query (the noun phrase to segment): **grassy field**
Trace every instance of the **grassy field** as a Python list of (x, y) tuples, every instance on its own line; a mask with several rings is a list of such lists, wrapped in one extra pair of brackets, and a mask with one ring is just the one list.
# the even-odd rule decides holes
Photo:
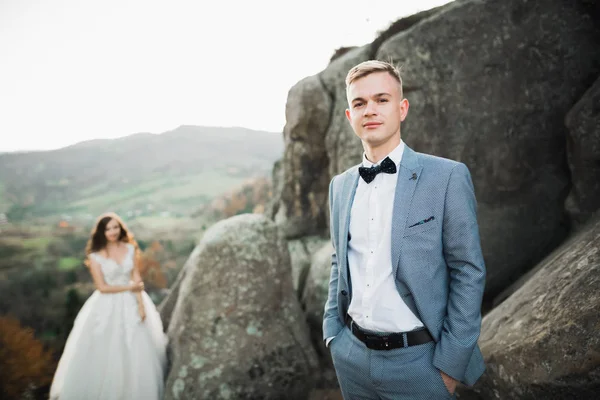
[(25, 249), (29, 249), (41, 251), (44, 251), (52, 240), (52, 236), (41, 236), (39, 237), (35, 237), (31, 238), (21, 239), (20, 242)]
[(90, 273), (83, 264), (86, 243), (97, 216), (107, 211), (114, 211), (121, 215), (138, 242), (142, 255), (140, 262), (147, 292), (157, 305), (164, 297), (194, 248), (209, 227), (220, 219), (253, 209), (259, 204), (264, 205), (270, 190), (263, 182), (253, 186), (256, 179), (266, 180), (270, 176), (273, 163), (282, 154), (283, 144), (281, 135), (235, 129), (215, 130), (193, 127), (182, 127), (166, 134), (156, 135), (136, 135), (118, 140), (97, 141), (54, 151), (0, 155), (0, 213), (6, 213), (8, 223), (0, 227), (0, 315), (14, 316), (24, 326), (32, 329), (37, 339), (59, 356), (79, 310), (95, 288)]
[(45, 218), (65, 215), (64, 219), (95, 216), (109, 210), (125, 214), (131, 210), (137, 216), (146, 211), (166, 211), (183, 215), (195, 211), (215, 197), (256, 176), (270, 176), (273, 164), (282, 155), (283, 143), (281, 134), (248, 130), (241, 128), (218, 128), (183, 126), (174, 130), (156, 135), (152, 134), (134, 135), (119, 139), (94, 141), (51, 151), (0, 154), (0, 212), (6, 212), (9, 222), (25, 222), (37, 218)]
[(4, 213), (9, 210), (10, 204), (10, 203), (7, 197), (6, 199), (6, 195), (4, 186), (2, 182), (0, 182), (0, 213)]
[(141, 210), (168, 211), (183, 214), (189, 214), (218, 195), (235, 187), (243, 182), (243, 178), (226, 175), (218, 172), (207, 171), (199, 174), (184, 176), (176, 179), (166, 178), (157, 179), (129, 186), (124, 190), (112, 190), (106, 187), (106, 183), (100, 183), (96, 186), (87, 189), (83, 198), (69, 204), (57, 205), (54, 213), (59, 214), (79, 215), (84, 213), (97, 215), (110, 209), (125, 215), (129, 211)]
[(63, 257), (59, 259), (58, 264), (58, 269), (62, 271), (67, 271), (72, 270), (79, 267), (83, 264), (83, 260), (75, 257)]
[[(65, 315), (71, 315), (67, 311), (72, 308), (78, 309), (93, 289), (92, 280), (88, 270), (83, 264), (85, 244), (89, 235), (89, 227), (79, 226), (73, 231), (64, 230), (56, 226), (28, 226), (4, 231), (0, 239), (0, 315), (12, 315), (34, 329), (38, 338), (51, 339), (59, 336), (59, 348), (66, 336), (60, 333), (64, 326), (69, 326), (71, 320), (65, 325)], [(193, 232), (196, 228), (193, 223), (184, 224), (181, 218), (154, 218), (132, 221), (139, 244), (142, 251), (148, 249), (152, 243), (160, 243), (158, 252), (153, 254), (167, 280), (167, 287), (171, 284), (195, 245)], [(150, 280), (146, 291), (158, 299), (162, 298), (161, 288), (153, 288)], [(75, 289), (80, 297), (76, 304), (70, 304), (68, 291)]]

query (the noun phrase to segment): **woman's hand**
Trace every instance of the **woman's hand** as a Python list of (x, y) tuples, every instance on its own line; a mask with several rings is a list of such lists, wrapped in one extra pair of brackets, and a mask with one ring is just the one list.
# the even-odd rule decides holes
[(145, 320), (146, 316), (145, 309), (143, 305), (141, 305), (138, 307), (138, 311), (142, 322)]
[(143, 281), (142, 281), (135, 283), (131, 283), (131, 291), (136, 292), (140, 292), (144, 290), (144, 285)]

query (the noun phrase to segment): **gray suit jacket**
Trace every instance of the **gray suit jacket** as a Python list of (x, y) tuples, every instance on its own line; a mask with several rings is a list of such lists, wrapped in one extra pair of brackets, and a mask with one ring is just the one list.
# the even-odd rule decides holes
[[(477, 343), (481, 326), (481, 305), (485, 282), (485, 267), (481, 249), (476, 212), (476, 200), (469, 170), (463, 163), (415, 152), (406, 145), (398, 173), (398, 181), (394, 202), (391, 254), (393, 273), (398, 291), (405, 302), (420, 319), (436, 341), (433, 363), (438, 369), (467, 385), (473, 385), (485, 369), (483, 358)], [(330, 228), (333, 247), (332, 262), (328, 299), (325, 305), (323, 325), (323, 339), (337, 335), (341, 331), (352, 296), (352, 289), (347, 256), (350, 213), (359, 177), (357, 165), (332, 179), (329, 190)]]

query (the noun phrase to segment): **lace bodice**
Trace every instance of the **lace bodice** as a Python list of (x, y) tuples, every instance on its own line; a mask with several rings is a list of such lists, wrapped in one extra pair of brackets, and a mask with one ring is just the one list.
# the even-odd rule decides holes
[(90, 256), (100, 264), (101, 268), (106, 284), (114, 286), (119, 285), (127, 285), (131, 280), (131, 272), (134, 266), (133, 260), (134, 258), (134, 246), (130, 244), (126, 244), (127, 248), (127, 253), (121, 264), (112, 259), (106, 258), (97, 253), (91, 253)]

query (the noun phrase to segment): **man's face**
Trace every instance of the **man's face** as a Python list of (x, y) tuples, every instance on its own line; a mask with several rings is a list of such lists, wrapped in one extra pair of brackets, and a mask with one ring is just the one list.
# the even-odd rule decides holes
[(406, 117), (408, 110), (408, 100), (400, 98), (400, 85), (388, 72), (374, 72), (355, 81), (348, 87), (347, 96), (350, 108), (346, 110), (346, 115), (354, 131), (359, 138), (370, 147), (379, 147), (400, 133), (400, 124)]

